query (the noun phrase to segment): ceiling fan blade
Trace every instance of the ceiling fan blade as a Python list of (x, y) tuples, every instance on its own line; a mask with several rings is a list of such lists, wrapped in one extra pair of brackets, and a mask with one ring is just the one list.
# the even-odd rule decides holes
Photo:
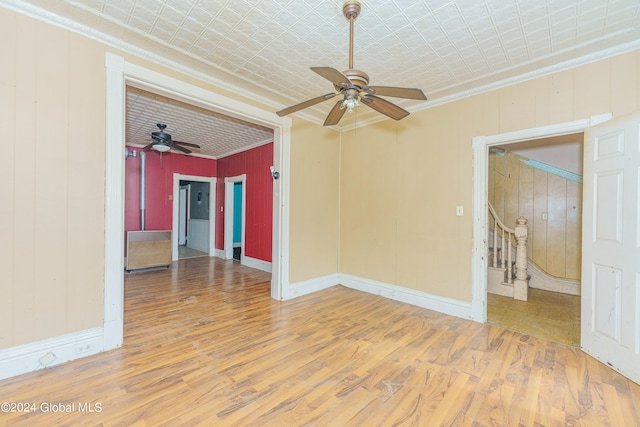
[(154, 144), (155, 146), (156, 142), (153, 142), (143, 147), (143, 151), (144, 150), (150, 149)]
[(187, 146), (197, 148), (201, 148), (199, 145), (191, 143), (189, 143), (178, 141), (173, 140), (172, 142), (175, 144), (180, 144), (184, 146)]
[(292, 113), (319, 103), (332, 98), (338, 94), (336, 93), (328, 93), (330, 94), (323, 95), (286, 108), (276, 112), (277, 115), (281, 117)]
[(175, 143), (171, 145), (171, 148), (174, 148), (187, 154), (192, 153), (192, 151), (190, 150), (175, 144)]
[(427, 100), (427, 98), (424, 94), (421, 89), (415, 88), (387, 87), (389, 86), (366, 86), (362, 89), (369, 94), (373, 95), (382, 96), (389, 96), (393, 97), (410, 99), (423, 100)]
[(340, 121), (344, 114), (347, 109), (342, 106), (343, 100), (339, 100), (334, 106), (329, 113), (323, 125), (326, 126), (336, 125)]
[(399, 120), (405, 117), (411, 113), (394, 104), (382, 98), (372, 95), (367, 94), (361, 97), (362, 103), (379, 112), (393, 119)]
[(311, 71), (312, 70), (321, 76), (330, 81), (336, 86), (343, 88), (348, 88), (352, 85), (350, 79), (342, 73), (334, 68), (330, 67), (311, 67)]

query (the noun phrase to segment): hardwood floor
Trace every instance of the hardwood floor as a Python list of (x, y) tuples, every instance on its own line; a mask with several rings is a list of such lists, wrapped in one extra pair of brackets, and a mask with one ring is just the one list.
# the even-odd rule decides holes
[[(125, 275), (125, 341), (122, 348), (0, 382), (0, 402), (34, 402), (36, 413), (0, 413), (0, 424), (27, 425), (181, 426), (185, 425), (260, 426), (640, 426), (640, 387), (575, 348), (488, 325), (480, 324), (338, 286), (282, 303), (270, 298), (268, 274), (215, 258), (197, 258), (178, 261), (172, 268)], [(71, 412), (44, 412), (53, 403)], [(81, 412), (90, 404), (100, 412)]]

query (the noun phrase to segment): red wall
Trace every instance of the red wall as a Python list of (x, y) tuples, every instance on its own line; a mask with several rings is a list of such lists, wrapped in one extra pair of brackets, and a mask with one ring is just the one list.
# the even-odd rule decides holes
[(224, 178), (246, 174), (245, 188), (246, 194), (245, 242), (244, 255), (250, 257), (269, 262), (272, 262), (272, 225), (273, 183), (269, 168), (273, 163), (273, 142), (265, 145), (217, 160), (216, 215), (216, 249), (224, 249), (224, 216), (221, 212), (225, 197)]
[[(216, 160), (170, 153), (161, 155), (155, 151), (146, 151), (146, 203), (145, 230), (172, 230), (172, 207), (173, 201), (168, 199), (173, 193), (173, 173), (198, 176), (209, 177), (216, 176), (217, 167)], [(129, 156), (125, 162), (125, 232), (131, 230), (140, 230), (140, 155), (135, 158)], [(128, 147), (128, 149), (140, 152), (139, 148)]]

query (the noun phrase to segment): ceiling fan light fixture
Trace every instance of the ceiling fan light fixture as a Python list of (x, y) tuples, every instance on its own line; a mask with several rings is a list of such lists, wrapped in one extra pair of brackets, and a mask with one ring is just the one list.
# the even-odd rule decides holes
[(170, 150), (170, 147), (167, 145), (160, 143), (156, 144), (153, 144), (151, 148), (156, 151), (161, 152), (166, 152)]
[(357, 98), (346, 98), (343, 102), (343, 108), (346, 108), (349, 114), (353, 113), (354, 108), (358, 107), (359, 103)]

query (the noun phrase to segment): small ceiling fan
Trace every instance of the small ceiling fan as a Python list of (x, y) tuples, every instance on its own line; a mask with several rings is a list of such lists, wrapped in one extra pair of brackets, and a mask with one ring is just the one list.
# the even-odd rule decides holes
[(331, 67), (311, 67), (311, 70), (333, 83), (337, 92), (324, 95), (314, 98), (276, 112), (280, 116), (284, 116), (327, 100), (339, 95), (343, 96), (334, 106), (329, 113), (325, 121), (324, 126), (336, 125), (341, 119), (346, 111), (350, 113), (361, 103), (395, 120), (400, 120), (411, 113), (379, 96), (387, 96), (410, 99), (428, 100), (421, 89), (383, 86), (369, 86), (369, 76), (363, 71), (354, 69), (353, 62), (353, 46), (354, 22), (360, 13), (361, 9), (360, 1), (346, 1), (343, 6), (343, 14), (350, 24), (349, 70), (341, 72)]
[(196, 144), (181, 142), (172, 140), (171, 135), (163, 131), (168, 125), (159, 123), (157, 125), (160, 131), (151, 132), (151, 136), (154, 141), (143, 148), (144, 150), (151, 149), (161, 152), (166, 152), (173, 148), (187, 154), (191, 153), (192, 151), (182, 146), (186, 146), (196, 148), (200, 148), (200, 146)]

